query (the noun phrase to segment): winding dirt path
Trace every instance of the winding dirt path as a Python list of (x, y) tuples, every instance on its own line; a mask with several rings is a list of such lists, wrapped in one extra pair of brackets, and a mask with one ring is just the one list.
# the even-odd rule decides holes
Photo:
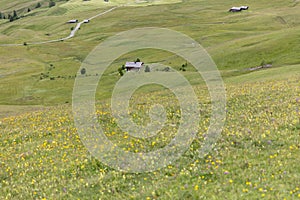
[[(76, 33), (80, 28), (81, 26), (84, 22), (84, 20), (82, 21), (77, 23), (76, 27), (72, 30), (69, 36), (63, 38), (51, 40), (45, 41), (32, 42), (28, 42), (25, 44), (30, 45), (35, 45), (51, 43), (58, 42), (66, 40), (68, 40), (74, 37)], [(119, 7), (114, 7), (110, 9), (96, 15), (89, 18), (87, 19), (90, 21), (97, 17), (104, 15)], [(24, 44), (24, 43), (22, 44), (0, 44), (0, 47), (19, 46), (23, 46)]]

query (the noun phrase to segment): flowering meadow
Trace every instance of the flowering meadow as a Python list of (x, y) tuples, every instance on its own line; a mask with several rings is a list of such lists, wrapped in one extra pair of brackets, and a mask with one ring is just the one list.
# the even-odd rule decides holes
[[(201, 147), (205, 133), (209, 125), (210, 112), (210, 102), (208, 94), (202, 86), (193, 87), (199, 97), (201, 119), (197, 138), (183, 156), (174, 163), (156, 171), (144, 173), (127, 173), (118, 171), (105, 165), (93, 157), (81, 142), (72, 118), (72, 108), (68, 105), (44, 108), (38, 111), (0, 119), (0, 199), (178, 199), (300, 199), (300, 84), (299, 76), (286, 79), (261, 81), (238, 84), (226, 84), (227, 102), (226, 112), (227, 116), (225, 125), (221, 136), (212, 150), (204, 158), (198, 157), (197, 150)], [(127, 133), (120, 131), (116, 122), (110, 112), (109, 101), (98, 101), (96, 115), (107, 137), (126, 151), (139, 152), (145, 152), (160, 148), (167, 144), (173, 137), (181, 114), (175, 97), (165, 91), (145, 95), (138, 95), (133, 97), (131, 116), (136, 123), (141, 123), (149, 121), (147, 117), (148, 101), (156, 95), (155, 101), (165, 107), (168, 122), (176, 125), (165, 128), (156, 136), (148, 140), (134, 138)]]

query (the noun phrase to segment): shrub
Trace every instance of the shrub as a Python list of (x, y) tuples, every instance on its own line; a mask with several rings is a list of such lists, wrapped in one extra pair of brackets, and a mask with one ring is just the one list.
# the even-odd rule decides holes
[(184, 64), (183, 63), (179, 70), (182, 71), (186, 71), (187, 63)]
[(150, 72), (150, 67), (147, 65), (145, 68), (145, 72)]
[(84, 68), (82, 68), (80, 72), (82, 76), (83, 75), (86, 73), (86, 69)]
[(49, 3), (49, 8), (50, 8), (56, 5), (56, 3), (55, 2), (51, 0)]
[(35, 8), (40, 8), (41, 7), (41, 3), (39, 2), (38, 2)]
[(122, 67), (118, 68), (119, 75), (122, 76), (124, 75), (125, 66), (123, 64)]

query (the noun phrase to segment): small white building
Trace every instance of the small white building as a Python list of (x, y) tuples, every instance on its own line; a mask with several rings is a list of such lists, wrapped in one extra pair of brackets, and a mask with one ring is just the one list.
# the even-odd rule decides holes
[(231, 7), (233, 8), (229, 9), (229, 12), (241, 12), (242, 11), (241, 7)]
[(233, 8), (229, 9), (229, 12), (241, 12), (243, 10), (248, 10), (249, 8), (249, 6), (242, 6), (238, 7), (231, 7)]
[(127, 72), (132, 71), (139, 71), (143, 65), (145, 63), (141, 62), (126, 62), (125, 67), (125, 68)]
[(87, 23), (91, 22), (90, 21), (89, 19), (86, 19), (82, 22)]
[(249, 8), (249, 6), (240, 6), (241, 10), (248, 10)]
[(73, 20), (70, 20), (66, 23), (77, 23), (79, 21), (76, 19), (71, 19)]

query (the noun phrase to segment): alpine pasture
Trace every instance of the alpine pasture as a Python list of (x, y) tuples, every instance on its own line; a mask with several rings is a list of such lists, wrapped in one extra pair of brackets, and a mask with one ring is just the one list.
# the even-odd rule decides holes
[[(300, 23), (299, 2), (278, 0), (272, 1), (222, 1), (218, 0), (206, 1), (112, 1), (106, 2), (93, 0), (87, 1), (76, 0), (56, 1), (56, 5), (50, 8), (47, 1), (40, 0), (41, 7), (36, 8), (38, 1), (21, 0), (15, 1), (2, 0), (0, 4), (0, 12), (6, 15), (16, 10), (20, 18), (11, 22), (7, 19), (0, 19), (0, 199), (300, 199), (300, 170), (299, 166), (300, 130)], [(149, 85), (139, 88), (132, 97), (130, 107), (130, 114), (136, 124), (145, 124), (150, 122), (148, 111), (151, 103), (164, 105), (168, 121), (176, 126), (167, 125), (157, 136), (147, 139), (134, 138), (120, 129), (112, 116), (110, 108), (110, 100), (114, 84), (121, 78), (118, 69), (127, 61), (133, 61), (138, 58), (145, 63), (161, 63), (179, 71), (189, 81), (198, 97), (200, 109), (199, 133), (188, 150), (174, 163), (152, 172), (142, 173), (131, 173), (121, 172), (102, 163), (93, 157), (81, 141), (74, 124), (72, 110), (72, 92), (75, 79), (82, 63), (92, 49), (109, 37), (123, 31), (143, 27), (154, 27), (167, 28), (186, 34), (203, 46), (212, 57), (221, 73), (226, 89), (226, 121), (221, 135), (214, 147), (204, 158), (198, 157), (197, 151), (202, 145), (210, 122), (211, 100), (204, 81), (192, 65), (182, 58), (169, 52), (155, 49), (144, 49), (123, 55), (112, 63), (102, 76), (96, 92), (96, 116), (107, 137), (125, 151), (136, 153), (154, 151), (168, 144), (176, 132), (181, 114), (179, 104), (174, 94), (167, 89), (158, 85)], [(74, 37), (68, 40), (36, 45), (26, 45), (27, 43), (52, 40), (67, 37), (76, 24), (65, 23), (72, 19), (82, 21), (107, 10), (113, 7), (117, 8), (82, 25)], [(236, 13), (228, 13), (229, 8), (242, 5), (249, 5), (249, 10)], [(255, 67), (267, 65), (272, 67), (253, 70)], [(18, 46), (7, 46), (7, 44), (23, 44)], [(186, 63), (185, 72), (180, 69)]]

